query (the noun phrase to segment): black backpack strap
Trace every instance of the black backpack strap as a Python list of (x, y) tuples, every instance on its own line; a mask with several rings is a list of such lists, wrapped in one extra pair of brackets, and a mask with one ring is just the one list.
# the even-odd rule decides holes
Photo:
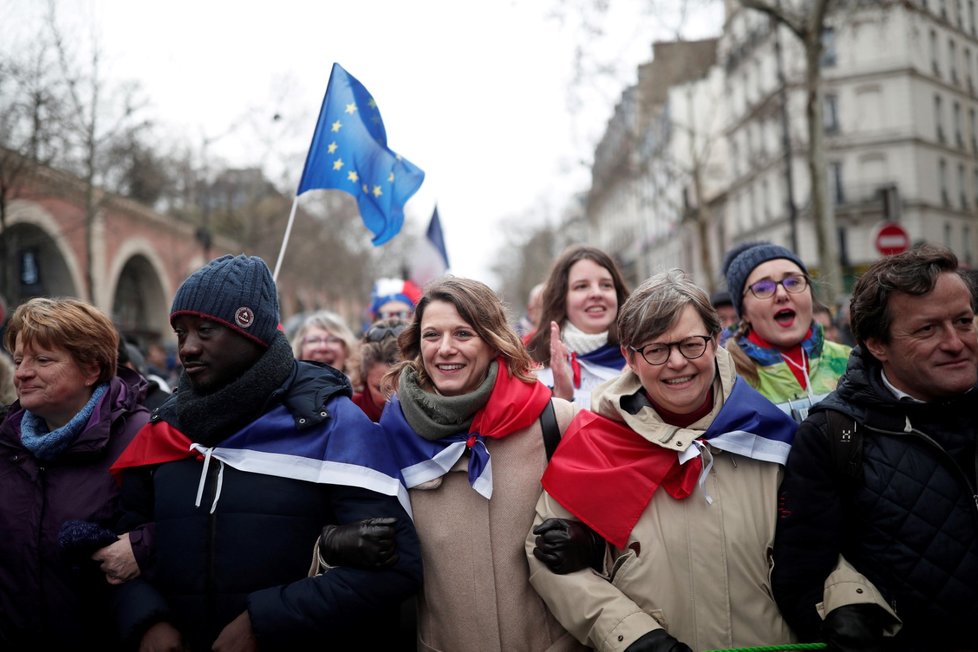
[(548, 463), (551, 458), (559, 442), (561, 437), (552, 400), (548, 400), (539, 417)]
[(850, 483), (862, 480), (862, 456), (863, 434), (856, 421), (851, 417), (835, 410), (826, 410), (830, 451), (835, 472), (837, 476)]

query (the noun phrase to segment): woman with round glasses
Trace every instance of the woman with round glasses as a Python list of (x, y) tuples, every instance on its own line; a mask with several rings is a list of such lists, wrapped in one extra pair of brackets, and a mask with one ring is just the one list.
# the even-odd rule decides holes
[(597, 649), (685, 652), (704, 649), (783, 644), (794, 640), (771, 597), (769, 555), (775, 531), (777, 487), (797, 424), (737, 376), (729, 353), (717, 345), (721, 322), (706, 293), (678, 269), (653, 276), (636, 289), (619, 311), (618, 332), (627, 367), (620, 376), (599, 386), (594, 392), (592, 410), (577, 413), (543, 476), (535, 526), (526, 541), (532, 583), (563, 626), (584, 644)]
[(360, 341), (357, 364), (363, 384), (363, 389), (353, 394), (352, 401), (359, 406), (372, 421), (378, 422), (391, 391), (383, 386), (382, 379), (391, 368), (401, 360), (400, 351), (397, 338), (410, 322), (399, 318), (376, 320), (365, 332)]
[(351, 330), (340, 316), (332, 311), (322, 310), (309, 315), (298, 329), (292, 341), (293, 351), (297, 360), (313, 361), (327, 364), (344, 373), (350, 378), (354, 387), (358, 387), (360, 383), (354, 367), (349, 362), (356, 353), (357, 341)]
[(814, 298), (808, 273), (800, 258), (787, 248), (767, 242), (749, 242), (732, 249), (727, 255), (724, 266), (729, 291), (741, 321), (725, 345), (734, 357), (738, 373), (761, 393), (799, 421), (805, 418), (808, 408), (835, 389), (838, 380), (846, 368), (850, 347), (825, 339), (823, 328), (813, 317)]

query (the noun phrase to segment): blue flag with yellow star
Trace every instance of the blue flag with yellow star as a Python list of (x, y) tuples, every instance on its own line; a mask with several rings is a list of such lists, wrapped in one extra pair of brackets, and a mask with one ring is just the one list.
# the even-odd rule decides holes
[(423, 171), (388, 148), (386, 133), (377, 104), (363, 85), (338, 64), (334, 63), (297, 194), (313, 189), (337, 189), (352, 195), (357, 201), (360, 214), (366, 226), (374, 235), (372, 242), (378, 246), (393, 238), (401, 229), (404, 219), (404, 205), (420, 186), (424, 178)]

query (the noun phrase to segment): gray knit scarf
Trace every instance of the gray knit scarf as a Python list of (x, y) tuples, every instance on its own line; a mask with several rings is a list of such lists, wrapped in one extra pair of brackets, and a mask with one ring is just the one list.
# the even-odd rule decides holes
[(491, 361), (486, 378), (474, 392), (458, 396), (444, 396), (433, 391), (427, 391), (420, 387), (416, 371), (410, 366), (406, 366), (400, 374), (397, 393), (404, 416), (408, 423), (417, 434), (426, 440), (433, 441), (462, 432), (467, 431), (473, 420), (475, 413), (485, 405), (494, 387), (498, 371), (498, 362)]
[(268, 409), (268, 401), (272, 394), (284, 384), (293, 370), (295, 362), (291, 347), (283, 334), (279, 331), (265, 353), (241, 376), (220, 389), (205, 395), (196, 394), (185, 373), (181, 375), (178, 392), (175, 398), (179, 429), (194, 442), (209, 446), (214, 446), (256, 419)]

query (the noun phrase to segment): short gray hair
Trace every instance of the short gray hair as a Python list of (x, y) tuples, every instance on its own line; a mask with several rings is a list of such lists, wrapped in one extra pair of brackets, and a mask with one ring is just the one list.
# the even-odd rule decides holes
[(662, 334), (674, 324), (686, 306), (692, 305), (702, 319), (711, 337), (721, 332), (721, 323), (707, 293), (690, 279), (685, 272), (679, 269), (672, 269), (652, 276), (635, 289), (620, 308), (617, 323), (620, 342), (623, 346), (634, 346), (649, 338)]

